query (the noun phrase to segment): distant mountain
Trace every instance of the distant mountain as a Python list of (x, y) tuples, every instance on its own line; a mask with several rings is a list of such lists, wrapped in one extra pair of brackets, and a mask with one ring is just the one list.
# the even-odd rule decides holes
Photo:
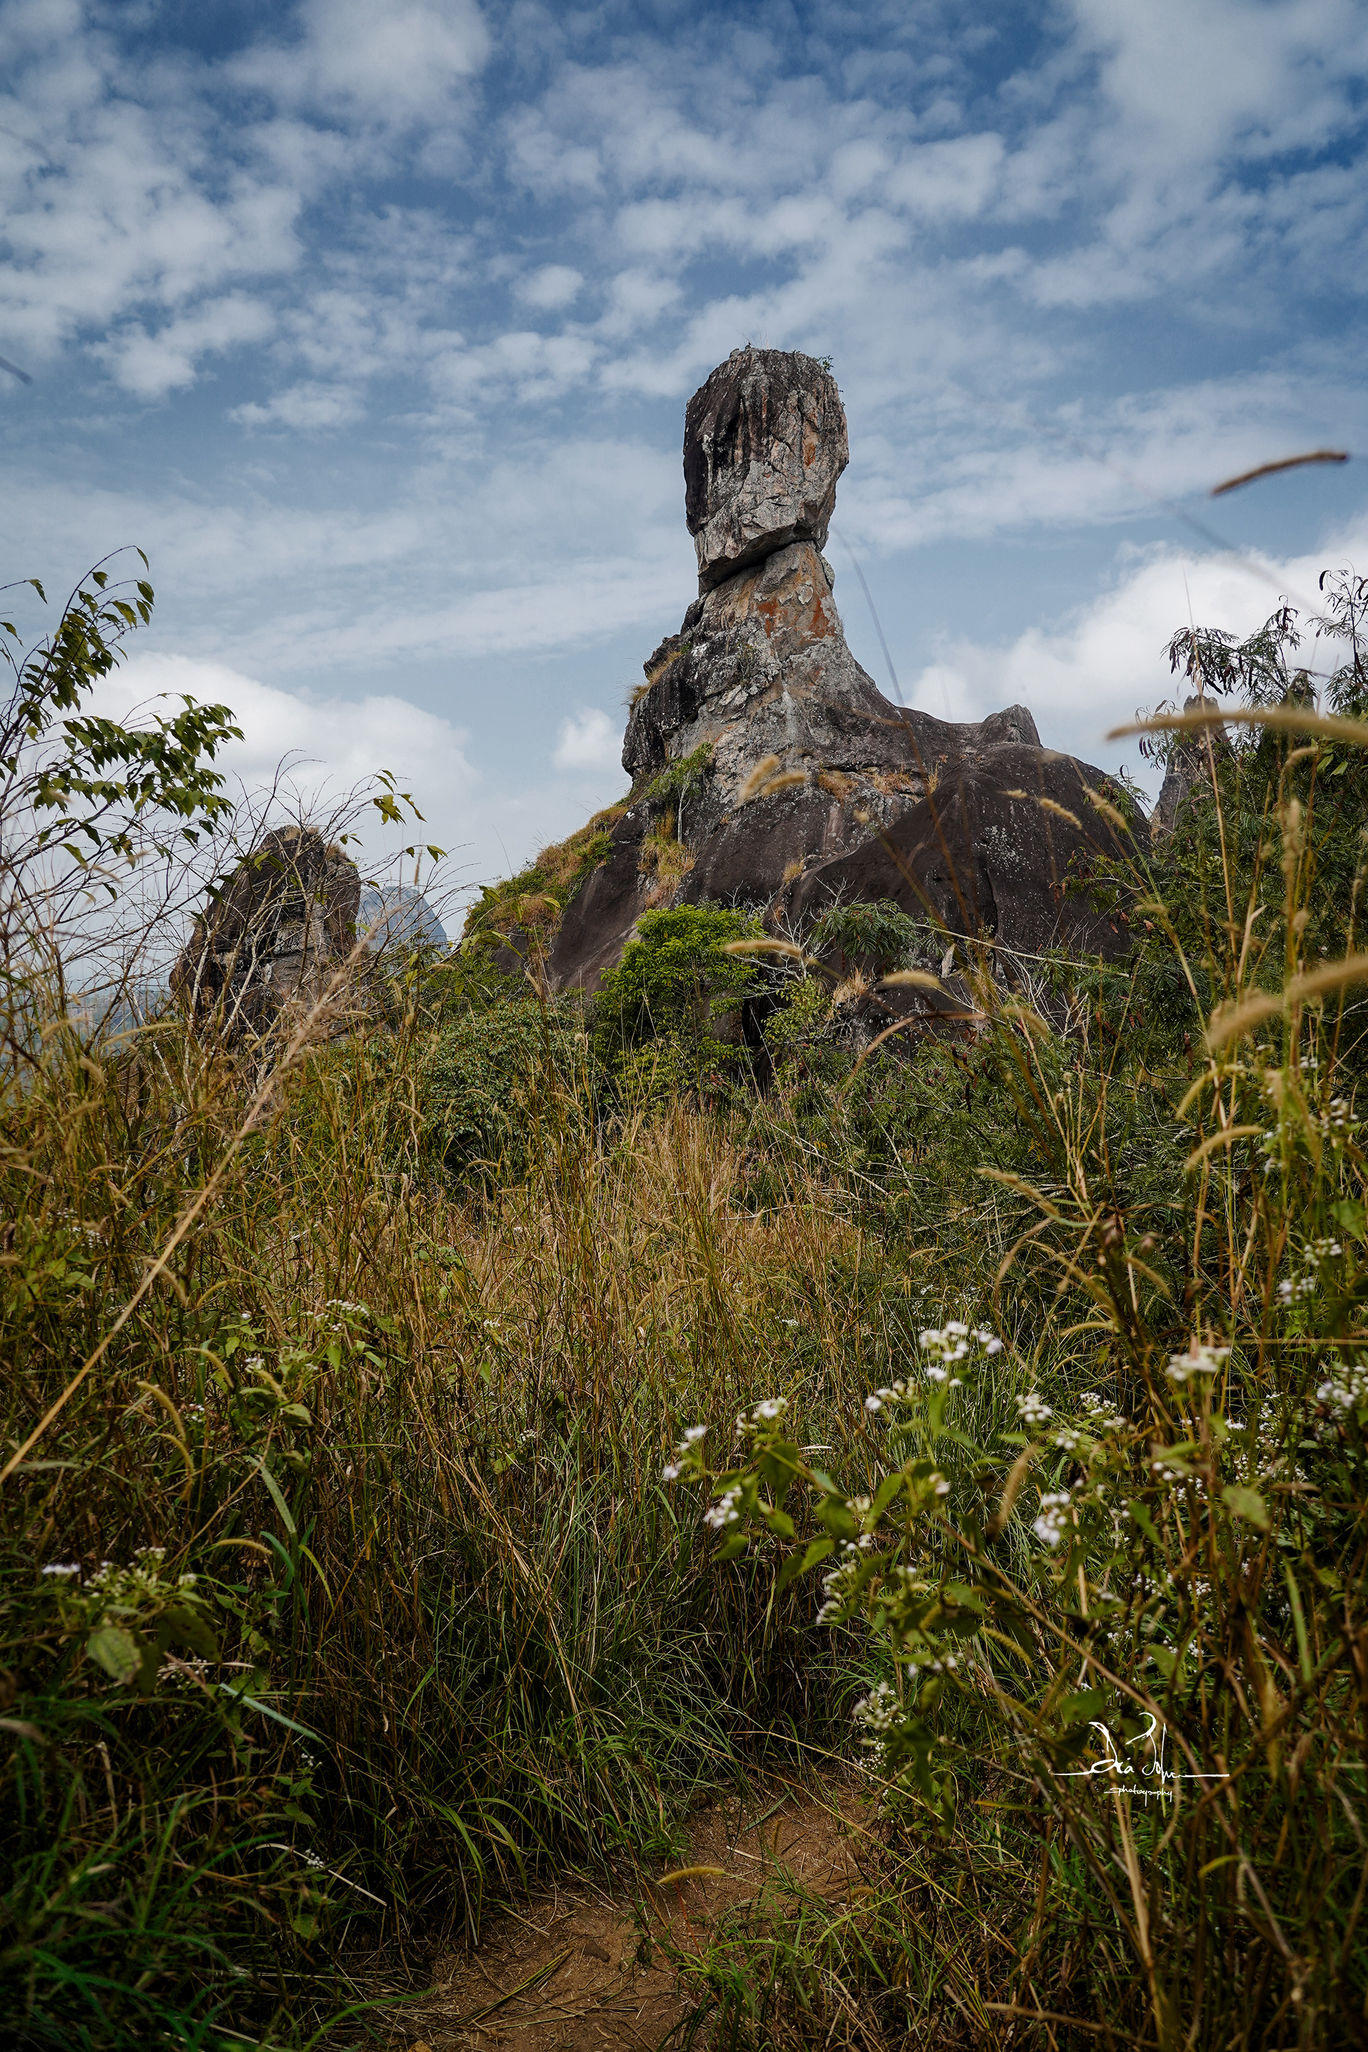
[(385, 948), (427, 946), (445, 951), (449, 944), (443, 925), (417, 887), (401, 883), (380, 886), (366, 885), (362, 891), (358, 916), (358, 929), (373, 953)]

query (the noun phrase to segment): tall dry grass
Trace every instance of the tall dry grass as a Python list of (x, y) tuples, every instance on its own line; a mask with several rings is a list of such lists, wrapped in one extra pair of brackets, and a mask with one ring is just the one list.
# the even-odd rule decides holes
[[(351, 2042), (380, 2027), (346, 1962), (380, 1945), (422, 1979), (425, 1945), (558, 1869), (673, 1854), (690, 1800), (774, 1759), (864, 1758), (883, 1811), (884, 1883), (863, 1903), (758, 1902), (695, 1961), (695, 2034), (740, 2046), (910, 2042), (1330, 2047), (1363, 2036), (1364, 1754), (1365, 1207), (1357, 985), (1318, 952), (1332, 926), (1349, 954), (1361, 864), (1330, 894), (1325, 837), (1347, 809), (1303, 729), (1302, 754), (1251, 755), (1206, 814), (1184, 867), (1140, 879), (1154, 936), (1116, 979), (1006, 991), (985, 953), (974, 974), (980, 1038), (860, 1069), (815, 1030), (766, 1098), (636, 1100), (530, 1043), (515, 1174), (448, 1175), (427, 1131), (433, 983), (400, 980), (349, 1039), (228, 1056), (164, 1018), (118, 1045), (88, 1040), (44, 976), (11, 966), (1, 1047), (0, 1314), (8, 1472), (0, 1498), (4, 1887), (2, 2027), (10, 2043), (65, 2045)], [(1137, 1797), (1103, 1751), (1154, 1766), (1149, 1726), (1200, 1781)], [(703, 1424), (685, 1464), (722, 1487), (704, 1500), (660, 1471), (685, 1427)], [(1187, 1012), (1161, 1032), (1152, 1013), (1171, 969)], [(997, 1335), (958, 1356), (951, 1321)]]

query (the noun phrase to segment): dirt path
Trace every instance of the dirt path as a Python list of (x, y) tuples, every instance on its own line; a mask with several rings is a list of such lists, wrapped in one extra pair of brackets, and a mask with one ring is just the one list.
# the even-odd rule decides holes
[(860, 1799), (853, 1786), (827, 1784), (822, 1790), (777, 1784), (752, 1804), (725, 1803), (700, 1814), (690, 1834), (688, 1854), (671, 1873), (643, 1877), (637, 1901), (578, 1885), (539, 1899), (488, 1928), (480, 1947), (438, 1959), (431, 2000), (405, 2008), (400, 2045), (422, 2052), (603, 2052), (606, 2047), (651, 2052), (689, 2007), (659, 1942), (665, 1936), (681, 1952), (699, 1955), (721, 1916), (757, 1895), (765, 1884), (789, 1880), (810, 1895), (840, 1901), (862, 1882), (872, 1851)]

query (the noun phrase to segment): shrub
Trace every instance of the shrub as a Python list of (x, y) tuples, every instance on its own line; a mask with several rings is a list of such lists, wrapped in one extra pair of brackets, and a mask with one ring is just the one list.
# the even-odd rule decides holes
[(753, 964), (725, 953), (726, 944), (760, 933), (759, 917), (708, 904), (645, 913), (619, 964), (604, 977), (595, 1006), (595, 1042), (607, 1060), (621, 1067), (622, 1059), (649, 1042), (671, 1042), (679, 1054), (671, 1072), (698, 1087), (707, 1078), (746, 1060), (743, 1008), (764, 989), (763, 977)]
[(441, 1029), (423, 1055), (418, 1084), (426, 1148), (451, 1172), (475, 1170), (488, 1179), (516, 1179), (525, 1174), (533, 1152), (535, 1127), (552, 1100), (579, 1103), (589, 1052), (581, 1011), (573, 1004), (560, 1007), (521, 995), (469, 1013)]

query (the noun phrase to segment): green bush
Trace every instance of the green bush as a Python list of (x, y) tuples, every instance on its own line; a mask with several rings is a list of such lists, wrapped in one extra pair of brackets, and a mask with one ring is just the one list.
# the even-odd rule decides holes
[[(676, 1051), (667, 1068), (675, 1083), (698, 1084), (747, 1064), (742, 1007), (765, 989), (764, 974), (752, 961), (726, 953), (727, 944), (760, 934), (760, 917), (707, 904), (646, 912), (619, 965), (604, 977), (595, 1011), (595, 1043), (606, 1061), (621, 1073), (625, 1062), (650, 1042), (670, 1042)], [(657, 1049), (653, 1061), (663, 1059), (663, 1050)]]
[(529, 995), (472, 1011), (440, 1031), (430, 1044), (420, 1070), (419, 1093), (426, 1149), (451, 1172), (476, 1171), (505, 1178), (519, 1178), (527, 1169), (530, 1136), (553, 1094), (574, 1100), (588, 1063), (589, 1047), (579, 1007), (549, 1005)]

